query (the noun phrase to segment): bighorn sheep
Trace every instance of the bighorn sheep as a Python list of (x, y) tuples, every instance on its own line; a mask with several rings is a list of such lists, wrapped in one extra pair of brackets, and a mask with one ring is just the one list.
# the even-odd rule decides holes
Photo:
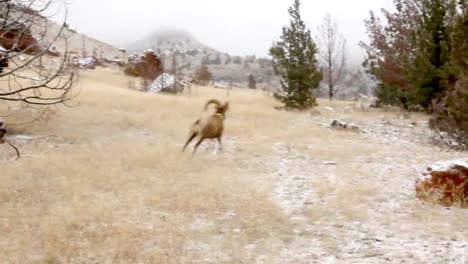
[(185, 150), (187, 146), (196, 136), (200, 137), (194, 147), (193, 154), (195, 153), (199, 145), (206, 139), (217, 139), (219, 143), (219, 149), (222, 150), (222, 143), (221, 139), (224, 129), (223, 122), (225, 118), (225, 114), (229, 107), (229, 102), (225, 102), (223, 105), (220, 101), (215, 99), (210, 99), (205, 104), (204, 108), (205, 112), (210, 104), (214, 104), (216, 109), (215, 113), (205, 118), (199, 118), (191, 127), (188, 139), (184, 146), (182, 151), (186, 151)]

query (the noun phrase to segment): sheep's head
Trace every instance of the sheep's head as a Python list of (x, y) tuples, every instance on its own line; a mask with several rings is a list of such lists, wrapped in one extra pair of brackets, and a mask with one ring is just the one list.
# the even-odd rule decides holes
[(210, 100), (206, 102), (206, 103), (204, 108), (205, 112), (210, 104), (215, 104), (215, 109), (216, 109), (215, 113), (223, 115), (225, 118), (225, 114), (226, 112), (229, 108), (229, 103), (227, 100), (225, 103), (221, 103), (219, 100), (215, 99), (210, 99)]
[(225, 103), (218, 106), (217, 109), (216, 113), (223, 114), (221, 115), (225, 116), (225, 114), (229, 108), (229, 103), (227, 100)]

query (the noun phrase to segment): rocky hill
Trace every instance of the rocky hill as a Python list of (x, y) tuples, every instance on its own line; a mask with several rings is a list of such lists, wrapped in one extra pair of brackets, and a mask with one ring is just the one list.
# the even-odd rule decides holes
[(247, 84), (248, 77), (251, 73), (257, 81), (257, 88), (263, 88), (268, 86), (268, 82), (273, 87), (275, 84), (270, 60), (253, 56), (234, 56), (212, 48), (199, 41), (188, 32), (183, 30), (160, 29), (138, 41), (132, 43), (127, 46), (128, 52), (139, 52), (148, 49), (153, 49), (163, 58), (166, 71), (172, 71), (173, 67), (174, 55), (178, 73), (186, 76), (193, 76), (197, 68), (204, 62), (208, 65), (210, 71), (212, 72), (214, 81), (231, 81), (245, 87)]
[[(127, 61), (128, 58), (127, 53), (123, 48), (116, 47), (112, 45), (88, 36), (69, 28), (68, 31), (71, 36), (67, 43), (69, 51), (75, 54), (80, 57), (87, 57), (94, 56), (101, 59), (115, 60), (116, 59), (124, 61)], [(53, 32), (54, 29), (58, 30), (60, 26), (56, 23), (50, 20), (50, 24)], [(63, 42), (57, 42), (57, 47), (60, 51), (64, 49)]]
[[(4, 22), (0, 29), (2, 33), (0, 37), (0, 44), (3, 48), (10, 49), (15, 45), (23, 52), (25, 56), (37, 53), (51, 43), (54, 45), (50, 48), (55, 52), (48, 52), (49, 55), (58, 56), (63, 55), (66, 49), (71, 54), (82, 58), (94, 56), (99, 59), (106, 59), (113, 60), (118, 59), (123, 61), (127, 61), (127, 55), (123, 50), (83, 34), (71, 28), (66, 24), (62, 31), (62, 21), (55, 21), (50, 17), (44, 16), (44, 12), (40, 12), (35, 9), (40, 9), (41, 3), (32, 8), (19, 2), (7, 7), (5, 3), (0, 4), (0, 20)], [(57, 39), (57, 35), (62, 36)]]

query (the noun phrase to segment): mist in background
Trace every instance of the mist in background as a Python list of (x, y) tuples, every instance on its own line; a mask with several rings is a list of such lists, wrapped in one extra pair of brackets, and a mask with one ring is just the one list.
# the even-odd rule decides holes
[[(131, 1), (115, 0), (68, 0), (68, 24), (81, 33), (116, 46), (123, 47), (135, 42), (156, 31), (169, 29), (186, 30), (201, 42), (219, 51), (241, 56), (254, 54), (258, 57), (268, 56), (268, 50), (273, 42), (279, 38), (283, 26), (288, 24), (289, 15), (287, 11), (288, 7), (292, 5), (292, 0), (253, 0), (224, 1), (208, 0), (190, 1), (186, 0), (158, 1), (135, 0)], [(391, 6), (391, 0), (361, 0), (357, 1), (341, 0), (315, 1), (302, 1), (302, 15), (313, 35), (317, 36), (317, 28), (321, 23), (324, 16), (329, 13), (338, 24), (340, 31), (347, 40), (350, 63), (355, 64), (361, 63), (364, 53), (358, 46), (359, 40), (367, 40), (363, 19), (367, 18), (370, 10), (378, 11), (382, 8), (387, 8)]]

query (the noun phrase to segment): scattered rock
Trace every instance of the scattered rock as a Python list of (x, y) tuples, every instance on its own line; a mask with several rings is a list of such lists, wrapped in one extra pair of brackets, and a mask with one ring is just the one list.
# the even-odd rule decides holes
[(322, 164), (327, 165), (337, 165), (337, 162), (333, 161), (326, 161)]
[(4, 69), (8, 67), (9, 65), (8, 59), (9, 60), (7, 51), (0, 45), (0, 73), (3, 73)]
[(61, 54), (57, 49), (57, 47), (53, 45), (51, 45), (47, 50), (47, 54), (55, 57), (59, 57)]
[(321, 112), (315, 109), (313, 109), (310, 113), (311, 116), (318, 116), (322, 113)]
[(328, 106), (324, 108), (326, 110), (330, 112), (335, 112), (335, 109), (331, 107)]
[(6, 126), (4, 121), (0, 120), (0, 144), (8, 143), (16, 152), (17, 157), (13, 160), (19, 159), (20, 158), (20, 154), (19, 151), (16, 146), (12, 144), (9, 140), (5, 139), (5, 136), (7, 132)]
[(220, 82), (215, 82), (214, 84), (214, 88), (226, 89), (228, 88), (228, 84), (222, 81), (218, 81)]
[(330, 128), (331, 127), (335, 129), (348, 130), (352, 131), (357, 132), (360, 130), (358, 126), (354, 124), (342, 122), (342, 121), (335, 120), (330, 124)]
[(118, 58), (108, 59), (109, 58), (104, 58), (103, 60), (104, 62), (109, 64), (114, 65), (121, 67), (125, 67), (126, 66), (126, 62)]
[(399, 118), (402, 119), (410, 119), (411, 117), (411, 113), (407, 112), (403, 113), (402, 116), (401, 114)]
[(279, 111), (284, 110), (284, 107), (280, 106), (274, 106), (274, 109)]
[(383, 120), (382, 119), (381, 124), (387, 125), (391, 125), (392, 124), (391, 121), (387, 120)]
[(93, 57), (82, 58), (78, 57), (74, 57), (71, 61), (71, 64), (76, 67), (78, 67), (84, 69), (95, 69), (95, 67), (99, 64), (98, 60)]
[(4, 137), (7, 131), (6, 130), (5, 123), (2, 121), (0, 121), (0, 144), (6, 143), (5, 142), (5, 141)]
[(421, 200), (440, 204), (444, 206), (453, 206), (468, 207), (468, 160), (465, 161), (457, 160), (451, 161), (443, 161), (437, 162), (429, 166), (423, 174), (423, 176), (416, 181), (416, 197)]

